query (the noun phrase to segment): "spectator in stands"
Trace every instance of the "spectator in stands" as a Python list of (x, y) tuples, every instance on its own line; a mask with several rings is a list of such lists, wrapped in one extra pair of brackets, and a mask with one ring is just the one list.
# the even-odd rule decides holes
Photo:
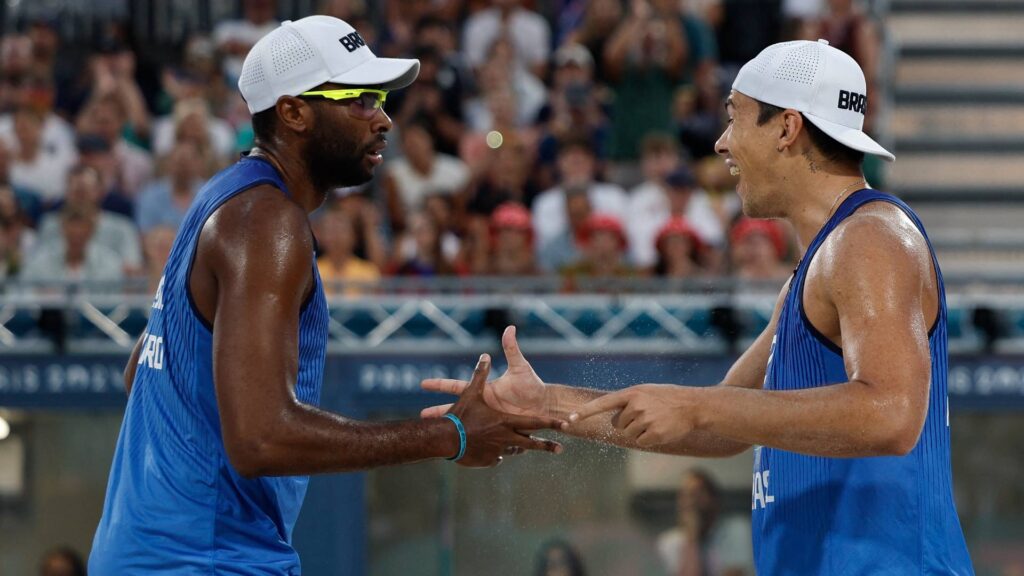
[(356, 230), (352, 218), (342, 210), (335, 207), (327, 210), (315, 223), (315, 233), (321, 253), (317, 259), (317, 266), (327, 294), (355, 296), (365, 292), (365, 288), (361, 291), (359, 286), (348, 286), (343, 291), (339, 289), (341, 283), (368, 284), (376, 283), (382, 277), (379, 268), (374, 264), (355, 255)]
[(54, 237), (47, 237), (30, 256), (20, 277), (26, 282), (108, 282), (121, 280), (127, 267), (120, 254), (94, 239), (97, 227), (98, 213), (76, 204), (66, 204), (56, 216), (60, 221), (58, 234)]
[(460, 159), (436, 152), (434, 138), (424, 123), (414, 122), (404, 126), (401, 133), (403, 156), (391, 161), (384, 175), (383, 184), (392, 228), (398, 231), (404, 230), (406, 215), (423, 209), (425, 198), (429, 195), (461, 196), (469, 182), (469, 169)]
[(677, 495), (677, 526), (661, 535), (658, 540), (658, 550), (668, 573), (674, 576), (754, 576), (750, 522), (738, 516), (727, 518), (721, 517), (721, 498), (720, 489), (709, 474), (699, 469), (691, 469), (682, 476)]
[(655, 242), (657, 256), (652, 271), (653, 276), (668, 278), (689, 278), (701, 275), (705, 272), (702, 267), (703, 253), (703, 243), (694, 228), (683, 217), (672, 217), (658, 230)]
[(19, 210), (27, 219), (28, 225), (34, 225), (38, 219), (42, 209), (41, 201), (38, 194), (34, 190), (17, 185), (12, 182), (10, 172), (12, 157), (10, 147), (4, 139), (0, 138), (0, 187), (10, 187)]
[(111, 145), (123, 135), (137, 143), (148, 142), (150, 134), (150, 115), (141, 88), (135, 80), (136, 66), (135, 54), (122, 38), (117, 37), (117, 32), (107, 31), (97, 51), (89, 56), (89, 71), (91, 76), (89, 101), (112, 99), (118, 103), (118, 111), (121, 116), (119, 130), (123, 130), (123, 134), (117, 134), (110, 137)]
[(424, 200), (424, 211), (436, 228), (441, 238), (442, 255), (448, 262), (457, 262), (461, 249), (461, 241), (460, 236), (462, 223), (458, 219), (458, 214), (456, 204), (457, 199), (449, 195), (443, 194), (430, 194)]
[(730, 230), (730, 259), (734, 276), (748, 280), (784, 280), (791, 272), (792, 268), (786, 260), (787, 248), (787, 238), (780, 224), (776, 221), (742, 218)]
[(530, 213), (523, 205), (509, 202), (501, 205), (492, 214), (490, 220), (490, 255), (488, 259), (489, 267), (487, 274), (499, 276), (532, 276), (538, 273), (534, 250), (533, 230)]
[(593, 213), (593, 206), (585, 187), (567, 187), (565, 193), (565, 219), (568, 224), (560, 233), (539, 245), (538, 259), (542, 269), (547, 272), (557, 272), (581, 260), (583, 249), (581, 239), (584, 235), (584, 225)]
[[(594, 213), (583, 224), (579, 241), (583, 249), (581, 260), (563, 269), (562, 273), (568, 281), (567, 287), (571, 290), (578, 288), (578, 280), (596, 278), (601, 279), (630, 277), (635, 274), (634, 269), (626, 263), (628, 243), (624, 229), (617, 217), (611, 215)], [(592, 290), (596, 287), (588, 287)]]
[[(628, 226), (632, 243), (631, 252), (636, 264), (644, 267), (653, 265), (656, 257), (654, 239), (661, 226), (672, 217), (684, 217), (699, 235), (701, 242), (709, 247), (721, 247), (724, 243), (724, 233), (717, 215), (713, 210), (705, 193), (697, 187), (693, 172), (678, 158), (678, 149), (663, 138), (648, 139), (645, 151), (648, 155), (647, 166), (651, 178), (632, 192), (628, 213)], [(676, 167), (660, 180), (654, 179), (674, 162)]]
[[(494, 87), (479, 97), (466, 103), (467, 121), (467, 131), (460, 143), (459, 156), (466, 162), (474, 176), (483, 173), (488, 164), (487, 157), (494, 149), (506, 146), (520, 146), (531, 153), (536, 149), (538, 135), (535, 129), (521, 121), (515, 95), (508, 87)], [(488, 85), (498, 86), (493, 81), (488, 80)]]
[(140, 231), (144, 234), (155, 227), (164, 226), (176, 231), (185, 217), (195, 195), (205, 182), (203, 176), (203, 159), (198, 148), (189, 140), (178, 143), (164, 160), (163, 170), (166, 176), (151, 183), (143, 189), (138, 198), (135, 211), (135, 220)]
[(44, 123), (46, 116), (34, 108), (23, 105), (13, 115), (14, 147), (16, 151), (10, 169), (10, 180), (16, 186), (32, 189), (39, 193), (43, 206), (52, 206), (64, 197), (67, 171), (75, 162), (76, 158), (74, 150), (67, 150), (56, 144), (47, 141), (44, 136)]
[(395, 253), (391, 270), (393, 274), (401, 276), (442, 276), (454, 274), (455, 268), (452, 262), (444, 256), (443, 238), (437, 226), (426, 213), (418, 212), (409, 215), (407, 229), (395, 244)]
[(124, 193), (128, 198), (136, 198), (143, 186), (152, 178), (154, 171), (154, 163), (148, 152), (125, 139), (123, 135), (126, 129), (127, 115), (122, 99), (113, 93), (95, 97), (84, 108), (77, 123), (79, 134), (92, 134), (102, 137), (107, 143), (112, 152), (116, 168), (115, 180), (117, 189)]
[(568, 225), (566, 207), (566, 192), (567, 188), (584, 189), (594, 211), (598, 213), (621, 215), (626, 213), (628, 202), (626, 194), (618, 185), (596, 181), (596, 159), (589, 142), (573, 138), (562, 143), (559, 148), (558, 157), (559, 185), (540, 194), (536, 199), (532, 208), (535, 229), (540, 244), (544, 245), (564, 232)]
[(678, 170), (682, 162), (678, 143), (672, 136), (662, 133), (650, 133), (641, 141), (641, 171), (645, 180), (629, 191), (629, 205), (624, 217), (630, 242), (632, 262), (639, 267), (644, 268), (652, 266), (655, 260), (654, 238), (660, 225), (666, 218), (668, 207), (667, 178)]
[(337, 191), (334, 201), (339, 209), (351, 219), (355, 233), (353, 254), (374, 264), (377, 268), (382, 270), (386, 269), (389, 263), (388, 247), (384, 235), (386, 231), (380, 211), (368, 193), (368, 186), (359, 189)]
[(544, 125), (544, 132), (540, 139), (538, 152), (539, 158), (540, 184), (546, 188), (554, 185), (555, 160), (559, 141), (578, 136), (589, 141), (599, 160), (604, 159), (609, 127), (603, 105), (610, 97), (602, 87), (595, 84), (593, 78), (593, 58), (584, 46), (577, 44), (569, 44), (555, 51), (553, 80), (547, 103), (540, 112), (538, 120)]
[[(125, 274), (132, 275), (142, 270), (142, 252), (138, 233), (132, 221), (124, 216), (101, 208), (104, 192), (99, 173), (92, 167), (85, 165), (78, 165), (69, 172), (67, 186), (68, 194), (61, 208), (74, 208), (76, 212), (90, 213), (94, 230), (89, 231), (94, 243), (105, 251), (114, 252), (117, 256), (115, 260), (119, 266), (123, 264)], [(39, 231), (40, 245), (55, 250), (60, 245), (62, 213), (52, 213), (44, 216), (40, 223)]]
[[(432, 50), (440, 57), (440, 63), (435, 80), (445, 95), (445, 99), (461, 103), (467, 90), (473, 87), (473, 69), (458, 49), (458, 38), (451, 22), (438, 16), (427, 16), (417, 22), (415, 30), (415, 44), (418, 49)], [(421, 59), (421, 76), (423, 72)]]
[(213, 36), (219, 51), (224, 55), (223, 70), (229, 85), (235, 85), (240, 75), (244, 58), (255, 43), (272, 30), (279, 26), (276, 16), (277, 0), (242, 0), (243, 19), (237, 20), (224, 20), (215, 27)]
[(718, 96), (717, 90), (703, 91), (694, 86), (687, 85), (677, 89), (673, 97), (672, 110), (672, 125), (680, 143), (691, 158), (701, 158), (714, 156), (714, 145), (722, 131), (722, 111), (721, 100)]
[(209, 165), (204, 171), (204, 175), (210, 176), (220, 168), (234, 152), (237, 137), (232, 127), (225, 121), (212, 115), (208, 103), (202, 99), (197, 97), (182, 100), (176, 103), (172, 114), (159, 119), (154, 123), (153, 151), (158, 156), (166, 156), (178, 141), (188, 140), (198, 147)]
[[(4, 65), (0, 64), (0, 113), (0, 139), (6, 139), (9, 144), (16, 144), (17, 138), (14, 123), (14, 112), (22, 108), (29, 108), (35, 111), (42, 119), (41, 147), (49, 153), (60, 156), (74, 156), (75, 129), (54, 111), (57, 88), (52, 77), (53, 70), (48, 68), (34, 67), (19, 71), (4, 70)], [(24, 37), (9, 37), (0, 40), (0, 52), (8, 52), (12, 39), (15, 45), (20, 44)], [(15, 57), (16, 63), (7, 65), (17, 68), (21, 65)], [(32, 49), (31, 41), (25, 40), (27, 48)], [(1, 60), (8, 56), (0, 56)]]
[(70, 547), (60, 547), (46, 553), (43, 557), (40, 563), (39, 576), (86, 576), (86, 564), (80, 555)]
[(102, 194), (100, 198), (100, 206), (105, 210), (131, 218), (134, 213), (134, 202), (120, 186), (120, 177), (119, 164), (112, 147), (104, 137), (94, 134), (85, 133), (79, 136), (77, 143), (78, 156), (78, 164), (92, 168), (101, 175)]
[(32, 252), (36, 238), (35, 234), (27, 225), (28, 219), (18, 203), (14, 189), (6, 184), (0, 184), (0, 282), (9, 278), (17, 276), (25, 262), (25, 257)]
[(521, 7), (521, 0), (491, 0), (491, 7), (477, 12), (465, 22), (463, 52), (471, 65), (480, 70), (484, 64), (484, 56), (490, 52), (494, 43), (503, 39), (510, 42), (514, 56), (514, 66), (525, 69), (538, 78), (546, 78), (546, 71), (550, 54), (551, 34), (549, 24), (541, 15)]
[(671, 99), (687, 65), (687, 43), (678, 8), (667, 7), (661, 3), (654, 8), (647, 0), (637, 0), (631, 4), (631, 12), (617, 29), (605, 48), (604, 55), (605, 71), (616, 94), (612, 111), (609, 156), (616, 163), (616, 174), (611, 177), (614, 181), (636, 183), (637, 175), (629, 164), (637, 159), (641, 140), (648, 132), (664, 130), (670, 123)]
[[(698, 86), (702, 91), (709, 88), (717, 92), (717, 84), (718, 48), (714, 30), (706, 18), (708, 0), (682, 0), (680, 16), (687, 43), (687, 67), (684, 71), (682, 81), (688, 84)], [(656, 0), (662, 11), (667, 11), (669, 6), (661, 6), (671, 1), (680, 6), (680, 0)], [(721, 102), (716, 102), (717, 107), (721, 107)]]
[(608, 41), (622, 22), (623, 10), (621, 0), (593, 0), (587, 3), (582, 21), (579, 27), (567, 35), (562, 45), (578, 44), (584, 46), (595, 59), (594, 77), (597, 82), (606, 83), (610, 80), (605, 71), (603, 55)]
[(480, 159), (474, 181), (467, 189), (467, 209), (470, 214), (489, 216), (496, 207), (506, 202), (513, 202), (529, 205), (539, 192), (531, 175), (530, 168), (533, 158), (527, 144), (510, 140), (493, 149), (487, 149)]
[(534, 572), (535, 576), (586, 576), (586, 571), (580, 556), (576, 549), (569, 543), (561, 540), (550, 540), (543, 545), (538, 555), (536, 567)]
[(705, 192), (712, 209), (717, 216), (722, 230), (727, 230), (741, 212), (741, 202), (735, 190), (738, 177), (731, 175), (729, 169), (717, 156), (704, 158), (696, 163), (695, 172), (699, 188)]
[(434, 137), (436, 148), (443, 153), (452, 156), (457, 155), (459, 143), (465, 130), (462, 120), (463, 112), (463, 95), (457, 72), (443, 60), (442, 54), (434, 46), (424, 46), (416, 49), (415, 57), (421, 61), (420, 73), (410, 90), (399, 91), (394, 94), (398, 97), (394, 103), (389, 99), (388, 108), (396, 111), (396, 126), (400, 126), (403, 132), (410, 124), (417, 123), (424, 125)]
[[(485, 65), (478, 71), (477, 76), (480, 93), (479, 97), (471, 99), (466, 103), (465, 116), (469, 129), (478, 132), (496, 130), (500, 132), (511, 127), (523, 128), (533, 125), (547, 98), (545, 86), (539, 79), (515, 64), (512, 45), (507, 39), (499, 39), (491, 45)], [(509, 111), (496, 109), (495, 97), (508, 98), (500, 104), (509, 106)]]
[(177, 230), (165, 224), (158, 224), (144, 232), (142, 236), (142, 242), (145, 258), (145, 265), (148, 293), (155, 293), (172, 249)]

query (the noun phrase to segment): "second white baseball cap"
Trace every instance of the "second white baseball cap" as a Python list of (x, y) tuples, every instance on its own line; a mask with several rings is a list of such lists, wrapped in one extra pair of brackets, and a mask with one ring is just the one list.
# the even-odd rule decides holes
[(828, 45), (827, 40), (785, 42), (771, 45), (742, 67), (733, 85), (733, 89), (756, 100), (779, 107), (796, 110), (826, 134), (847, 147), (893, 161), (895, 156), (862, 131), (867, 103), (866, 83), (863, 72), (855, 60), (844, 52)]
[(420, 65), (417, 59), (377, 58), (355, 29), (345, 21), (330, 16), (316, 15), (284, 23), (259, 40), (250, 51), (243, 64), (238, 86), (250, 112), (254, 114), (273, 107), (281, 96), (295, 96), (328, 82), (352, 86), (372, 86), (387, 90), (399, 89), (411, 84), (418, 75)]

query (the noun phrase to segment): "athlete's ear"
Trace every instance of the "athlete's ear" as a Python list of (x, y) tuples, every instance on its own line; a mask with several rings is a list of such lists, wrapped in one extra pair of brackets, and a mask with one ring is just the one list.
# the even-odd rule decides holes
[(315, 113), (307, 101), (295, 97), (287, 96), (280, 97), (275, 106), (277, 114), (278, 120), (282, 125), (282, 127), (299, 134), (305, 133), (311, 129), (314, 121)]
[(778, 152), (782, 152), (794, 146), (800, 133), (804, 132), (804, 117), (798, 112), (791, 109), (786, 109), (782, 114), (782, 124), (777, 145)]

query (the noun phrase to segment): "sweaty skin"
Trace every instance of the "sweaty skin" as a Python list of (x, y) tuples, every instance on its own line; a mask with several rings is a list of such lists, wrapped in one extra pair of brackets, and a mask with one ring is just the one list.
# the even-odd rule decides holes
[[(357, 470), (455, 455), (459, 449), (459, 436), (450, 420), (379, 422), (361, 422), (298, 402), (294, 390), (299, 367), (298, 344), (301, 308), (314, 291), (314, 242), (307, 215), (322, 204), (330, 188), (366, 182), (372, 175), (392, 122), (382, 110), (366, 121), (349, 114), (344, 103), (311, 101), (285, 96), (276, 102), (277, 126), (271, 139), (258, 141), (252, 154), (264, 157), (283, 176), (289, 195), (269, 185), (258, 185), (228, 200), (206, 222), (199, 237), (188, 286), (198, 314), (213, 333), (213, 372), (223, 440), (233, 467), (244, 476), (303, 475)], [(468, 466), (494, 466), (502, 457), (528, 450), (560, 451), (559, 444), (531, 437), (527, 431), (561, 426), (563, 422), (555, 418), (502, 414), (485, 404), (480, 393), (491, 362), (484, 354), (476, 370), (470, 391), (451, 411), (463, 420), (468, 439), (465, 457), (458, 463)], [(138, 343), (124, 372), (129, 392), (139, 354)], [(323, 170), (315, 169), (317, 158)]]
[[(762, 389), (776, 325), (790, 284), (782, 289), (771, 322), (718, 385), (708, 387), (644, 384), (613, 393), (543, 384), (519, 353), (512, 332), (505, 335), (505, 349), (510, 370), (491, 385), (488, 400), (505, 410), (566, 416), (573, 423), (564, 430), (570, 434), (632, 448), (699, 456), (729, 456), (756, 444), (810, 455), (847, 457), (907, 454), (916, 444), (927, 414), (931, 364), (928, 337), (939, 310), (937, 274), (926, 242), (909, 218), (894, 205), (878, 201), (864, 206), (834, 229), (813, 258), (805, 283), (803, 302), (809, 322), (842, 350), (849, 382), (802, 390), (768, 391)], [(727, 103), (729, 124), (716, 146), (730, 168), (741, 176), (737, 189), (747, 216), (784, 218), (793, 224), (802, 245), (807, 247), (841, 200), (864, 183), (859, 166), (839, 166), (820, 155), (811, 145), (800, 114), (789, 109), (761, 124), (757, 102), (734, 90)], [(453, 380), (425, 380), (423, 388), (458, 394), (466, 383)], [(423, 416), (438, 416), (442, 406), (425, 410)]]

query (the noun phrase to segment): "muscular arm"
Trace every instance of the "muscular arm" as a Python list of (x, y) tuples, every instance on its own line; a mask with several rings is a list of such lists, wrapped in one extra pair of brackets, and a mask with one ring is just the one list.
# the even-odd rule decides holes
[[(671, 454), (707, 457), (725, 457), (739, 454), (751, 446), (750, 442), (734, 440), (705, 430), (692, 430), (681, 441), (650, 447), (641, 447), (614, 427), (611, 414), (603, 414), (581, 421), (565, 431), (572, 435), (626, 447)], [(713, 388), (761, 389), (765, 376), (766, 368), (782, 304), (789, 289), (788, 280), (778, 297), (771, 320), (765, 329), (729, 370), (723, 381)], [(595, 390), (558, 385), (548, 385), (547, 405), (551, 416), (566, 419), (586, 403), (608, 393)]]
[[(834, 311), (835, 326), (826, 326), (823, 333), (840, 335), (849, 382), (797, 391), (768, 391), (726, 387), (695, 391), (694, 399), (698, 412), (695, 428), (741, 442), (765, 445), (810, 455), (851, 457), (907, 454), (916, 444), (927, 414), (931, 367), (928, 332), (932, 317), (925, 316), (936, 291), (930, 254), (921, 236), (873, 215), (856, 215), (843, 224), (821, 248), (807, 283), (819, 282), (821, 306)], [(805, 306), (810, 311), (812, 303), (805, 287)]]
[(202, 232), (196, 266), (212, 272), (216, 288), (216, 308), (213, 320), (213, 370), (224, 443), (233, 466), (244, 476), (293, 475), (348, 471), (454, 455), (459, 445), (453, 423), (443, 419), (377, 423), (359, 422), (298, 402), (294, 390), (298, 369), (298, 341), (300, 309), (312, 285), (313, 246), (305, 214), (276, 190), (265, 193), (255, 189), (230, 201), (211, 218)]

